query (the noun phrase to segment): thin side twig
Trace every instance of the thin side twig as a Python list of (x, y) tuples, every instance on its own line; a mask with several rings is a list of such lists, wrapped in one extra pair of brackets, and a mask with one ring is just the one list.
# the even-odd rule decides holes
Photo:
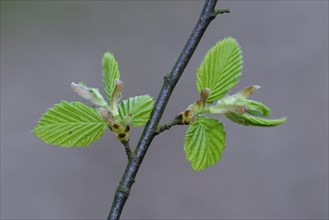
[(231, 11), (227, 8), (215, 8), (213, 13), (215, 16), (219, 14), (231, 13), (229, 12)]
[(130, 147), (129, 139), (125, 141), (120, 142), (124, 145), (128, 160), (129, 162), (133, 157), (133, 153)]
[(160, 134), (161, 133), (166, 130), (168, 130), (172, 127), (178, 125), (183, 125), (182, 120), (178, 118), (176, 118), (170, 122), (159, 126), (156, 131), (155, 134), (156, 135)]

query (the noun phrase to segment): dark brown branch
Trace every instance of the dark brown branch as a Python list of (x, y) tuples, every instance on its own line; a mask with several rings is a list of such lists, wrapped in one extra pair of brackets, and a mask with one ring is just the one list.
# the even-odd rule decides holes
[(170, 97), (176, 85), (187, 65), (204, 33), (211, 21), (215, 18), (218, 13), (214, 12), (217, 0), (206, 0), (199, 19), (187, 42), (170, 73), (164, 77), (164, 82), (155, 104), (154, 108), (151, 114), (149, 122), (147, 123), (141, 136), (133, 156), (132, 160), (129, 161), (115, 194), (111, 209), (107, 220), (119, 219), (124, 206), (129, 196), (130, 190), (135, 180), (136, 175), (147, 151), (153, 139), (157, 134), (158, 125)]

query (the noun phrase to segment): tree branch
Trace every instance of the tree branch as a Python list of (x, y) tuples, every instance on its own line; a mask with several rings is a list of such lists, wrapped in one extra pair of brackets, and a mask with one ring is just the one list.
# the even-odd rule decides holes
[(177, 83), (195, 50), (204, 33), (211, 21), (219, 14), (214, 12), (217, 0), (207, 0), (205, 3), (199, 19), (187, 42), (174, 66), (169, 74), (164, 77), (164, 82), (155, 104), (149, 120), (144, 129), (137, 146), (132, 159), (128, 163), (118, 187), (117, 188), (109, 215), (107, 219), (110, 220), (119, 219), (124, 206), (129, 196), (130, 190), (135, 180), (136, 175), (147, 151), (154, 137), (158, 134), (157, 131), (160, 120), (170, 97)]

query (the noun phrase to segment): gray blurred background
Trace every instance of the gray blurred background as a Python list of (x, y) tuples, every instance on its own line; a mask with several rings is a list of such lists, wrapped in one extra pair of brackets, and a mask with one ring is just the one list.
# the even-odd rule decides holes
[[(245, 63), (241, 80), (231, 93), (253, 84), (261, 85), (262, 89), (252, 97), (270, 106), (274, 117), (288, 116), (288, 121), (282, 126), (271, 128), (243, 127), (218, 116), (225, 124), (227, 135), (226, 149), (221, 160), (214, 166), (202, 172), (193, 172), (184, 155), (183, 142), (186, 127), (175, 127), (157, 137), (153, 142), (144, 161), (122, 215), (123, 219), (135, 218), (150, 219), (172, 219), (303, 218), (307, 219), (328, 218), (328, 1), (223, 1), (218, 5), (231, 8), (231, 13), (219, 16), (211, 23), (174, 92), (161, 122), (165, 123), (199, 97), (194, 86), (196, 70), (206, 51), (220, 39), (226, 36), (234, 36), (242, 46)], [(86, 148), (62, 148), (44, 144), (30, 132), (46, 109), (62, 100), (84, 101), (70, 89), (70, 82), (83, 81), (102, 90), (101, 73), (101, 59), (105, 51), (112, 51), (117, 58), (124, 85), (123, 99), (134, 95), (149, 94), (156, 98), (163, 81), (163, 77), (174, 64), (198, 18), (204, 1), (1, 1), (1, 219), (104, 219), (107, 215), (117, 185), (126, 166), (126, 156), (122, 146), (109, 131), (98, 141)], [(133, 129), (130, 143), (135, 146), (142, 129)]]

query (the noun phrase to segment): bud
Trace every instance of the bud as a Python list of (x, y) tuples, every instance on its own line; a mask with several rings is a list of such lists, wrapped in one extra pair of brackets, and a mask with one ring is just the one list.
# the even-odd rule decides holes
[(107, 104), (103, 97), (97, 88), (92, 88), (88, 87), (83, 83), (75, 84), (77, 83), (72, 82), (71, 85), (72, 89), (78, 94), (85, 99), (91, 102), (96, 105), (103, 107), (106, 107), (107, 105)]
[(118, 103), (121, 98), (121, 92), (123, 88), (123, 82), (117, 79), (114, 82), (114, 89), (112, 94), (111, 105), (111, 112), (114, 117), (118, 116), (119, 115), (118, 110)]
[(199, 113), (205, 113), (204, 108), (205, 110), (205, 105), (209, 95), (210, 91), (208, 88), (206, 88), (202, 90), (200, 94), (200, 100), (194, 102), (193, 104), (189, 105), (187, 109), (183, 112), (181, 112), (182, 123), (185, 124), (190, 124), (196, 120)]
[(111, 131), (115, 134), (116, 138), (121, 141), (125, 141), (129, 139), (130, 128), (128, 124), (122, 123), (114, 118), (109, 110), (108, 110), (104, 108), (100, 108), (99, 111), (100, 114), (109, 127)]
[(99, 108), (99, 112), (100, 114), (103, 118), (106, 123), (110, 126), (115, 122), (115, 121), (112, 115), (107, 109), (103, 108)]
[(261, 88), (261, 86), (255, 85), (251, 86), (250, 86), (242, 90), (231, 96), (233, 98), (238, 100), (239, 99), (245, 99), (252, 95), (255, 91)]
[(203, 105), (204, 108), (206, 102), (208, 98), (210, 93), (210, 89), (206, 88), (202, 90), (200, 94), (200, 100)]

